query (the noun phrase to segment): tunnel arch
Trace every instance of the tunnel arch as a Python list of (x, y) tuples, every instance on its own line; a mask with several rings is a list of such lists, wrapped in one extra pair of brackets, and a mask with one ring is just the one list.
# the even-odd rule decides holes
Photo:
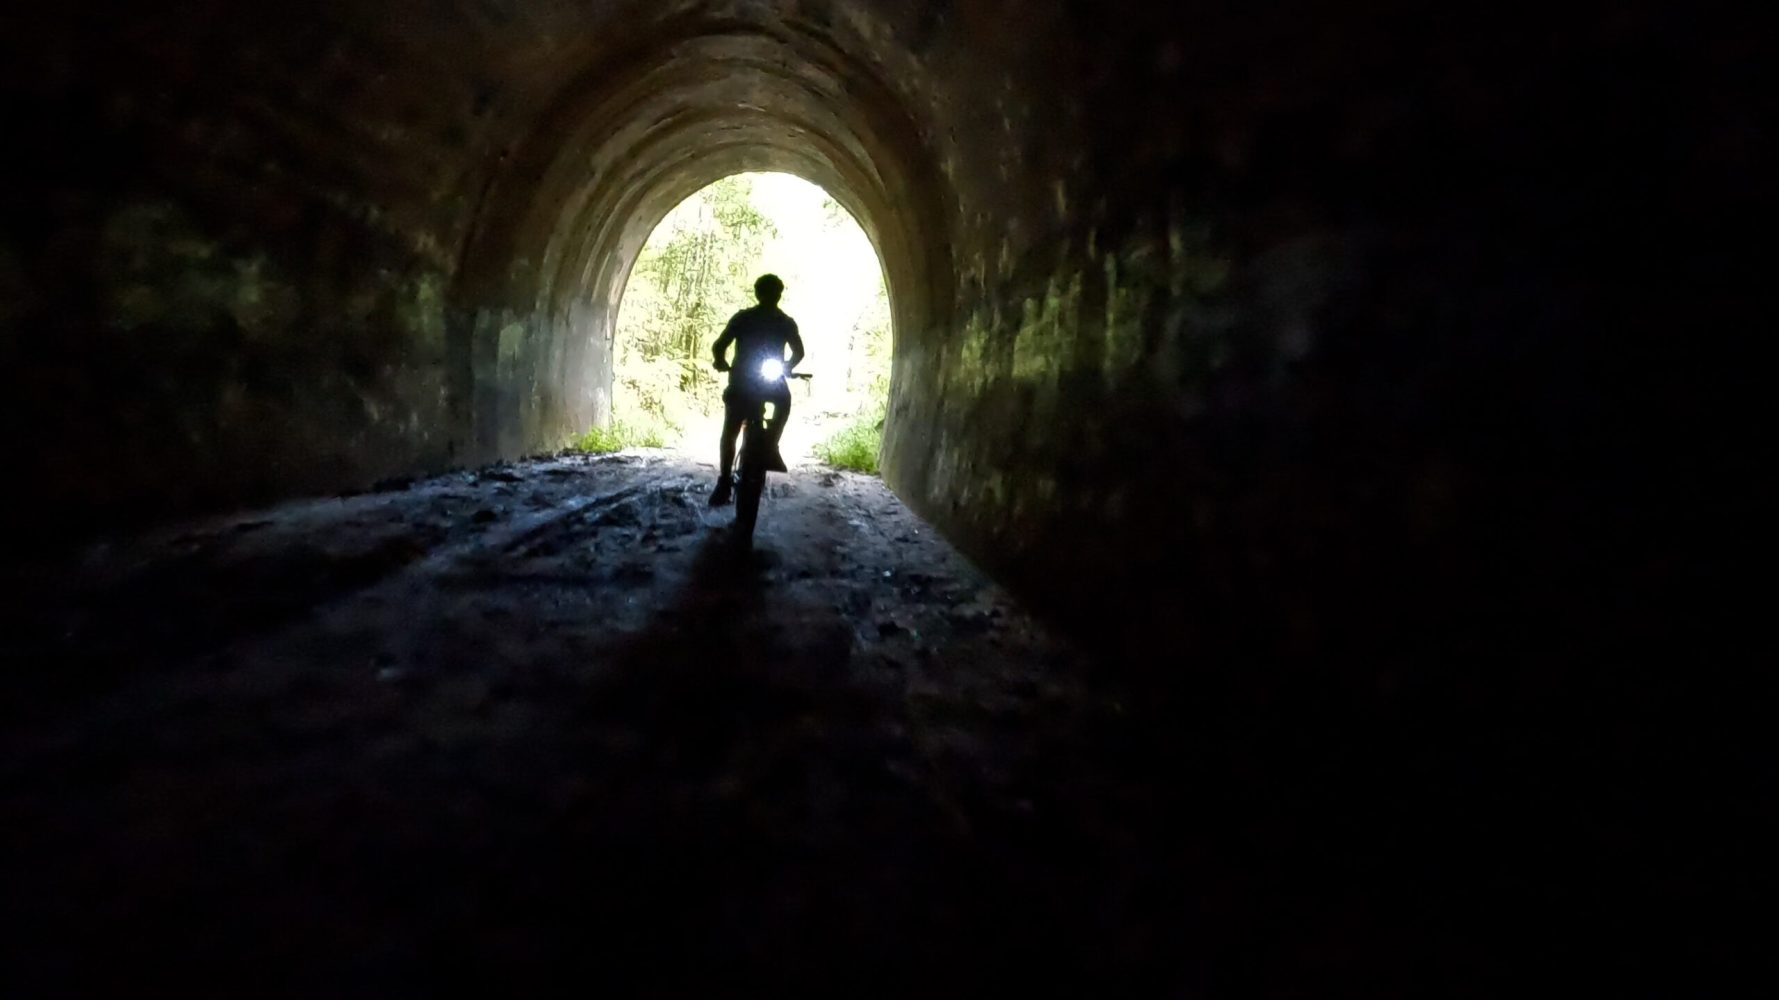
[[(1228, 594), (1274, 603), (1276, 552), (1301, 551), (1305, 587), (1371, 570), (1359, 537), (1425, 554), (1434, 577), (1465, 563), (1497, 496), (1558, 495), (1519, 487), (1529, 454), (1568, 470), (1621, 390), (1560, 391), (1597, 375), (1595, 341), (1560, 339), (1594, 321), (1610, 343), (1637, 329), (1661, 343), (1701, 313), (1625, 307), (1673, 276), (1642, 271), (1739, 218), (1756, 191), (1738, 90), (1754, 67), (1733, 26), (1585, 4), (1538, 22), (1544, 45), (1526, 47), (1523, 24), (1486, 6), (1429, 16), (1419, 4), (1179, 5), (873, 0), (375, 0), (278, 7), (227, 0), (129, 7), (70, 0), (21, 8), (0, 39), (10, 182), (0, 186), (0, 353), (22, 502), (63, 540), (164, 518), (399, 481), (550, 450), (591, 421), (601, 344), (633, 249), (672, 199), (737, 169), (788, 170), (833, 192), (871, 233), (895, 295), (896, 361), (883, 470), (900, 497), (985, 567), (1092, 632), (1117, 619), (1130, 635), (1172, 636), (1183, 607), (1213, 624)], [(1524, 397), (1524, 449), (1466, 430), (1499, 399)], [(1746, 262), (1704, 259), (1697, 285), (1714, 287)], [(1381, 593), (1428, 594), (1406, 568), (1380, 582)], [(1571, 537), (1568, 501), (1544, 511), (1552, 537)], [(1623, 72), (1637, 54), (1660, 55), (1661, 74)]]
[(845, 32), (746, 19), (689, 23), (620, 59), (602, 58), (601, 71), (569, 82), (520, 143), (498, 154), (463, 251), (458, 300), (479, 304), (468, 331), (474, 432), (480, 451), (507, 455), (531, 442), (566, 437), (609, 414), (613, 338), (625, 283), (647, 238), (674, 205), (721, 178), (744, 172), (783, 172), (821, 187), (850, 213), (868, 236), (883, 269), (897, 342), (947, 323), (951, 304), (950, 221), (936, 160), (907, 109), (874, 65), (841, 39)]

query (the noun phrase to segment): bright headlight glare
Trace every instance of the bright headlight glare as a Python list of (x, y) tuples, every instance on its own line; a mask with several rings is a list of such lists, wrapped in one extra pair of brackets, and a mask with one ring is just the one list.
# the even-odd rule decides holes
[(760, 374), (766, 381), (776, 381), (782, 379), (785, 374), (785, 366), (781, 360), (769, 359), (761, 363)]

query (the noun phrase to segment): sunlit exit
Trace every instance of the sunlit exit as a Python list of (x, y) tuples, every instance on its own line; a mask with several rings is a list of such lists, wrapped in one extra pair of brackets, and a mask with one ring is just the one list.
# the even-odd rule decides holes
[[(662, 220), (642, 250), (625, 292), (615, 342), (614, 422), (606, 436), (611, 445), (669, 446), (708, 460), (714, 453), (721, 425), (723, 376), (712, 370), (710, 348), (733, 312), (753, 305), (752, 283), (759, 275), (772, 272), (785, 280), (782, 308), (797, 321), (808, 353), (797, 372), (815, 377), (791, 382), (795, 406), (781, 448), (791, 464), (816, 458), (874, 472), (890, 372), (891, 323), (882, 269), (871, 242), (853, 217), (818, 186), (788, 174), (741, 174), (720, 180), (684, 201)], [(782, 361), (768, 361), (752, 374), (771, 383), (789, 376)]]

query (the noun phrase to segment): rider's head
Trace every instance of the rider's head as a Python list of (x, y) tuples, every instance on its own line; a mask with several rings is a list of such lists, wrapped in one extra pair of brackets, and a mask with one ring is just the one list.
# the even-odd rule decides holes
[(756, 297), (761, 304), (768, 305), (776, 305), (782, 297), (784, 289), (784, 283), (776, 275), (768, 274), (759, 278), (755, 283), (754, 288)]

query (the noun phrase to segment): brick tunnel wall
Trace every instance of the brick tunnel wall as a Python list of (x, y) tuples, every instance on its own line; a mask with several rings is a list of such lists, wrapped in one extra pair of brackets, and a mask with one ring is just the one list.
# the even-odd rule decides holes
[[(1753, 167), (1759, 109), (1743, 99), (1755, 52), (1730, 19), (1662, 3), (1601, 3), (1520, 15), (1493, 4), (1434, 10), (1417, 3), (738, 2), (330, 3), (302, 12), (199, 0), (125, 14), (77, 2), (4, 14), (6, 181), (0, 201), (0, 369), (23, 505), (57, 512), (69, 531), (368, 483), (549, 448), (600, 415), (615, 297), (643, 235), (676, 196), (738, 168), (792, 169), (827, 185), (865, 221), (889, 268), (898, 332), (885, 473), (896, 490), (970, 552), (1061, 618), (1114, 635), (1243, 640), (1285, 655), (1337, 645), (1386, 606), (1445, 634), (1440, 611), (1479, 596), (1537, 615), (1600, 569), (1597, 556), (1685, 500), (1655, 486), (1716, 465), (1685, 394), (1659, 391), (1681, 362), (1656, 352), (1664, 323), (1703, 327), (1739, 314), (1738, 261), (1715, 253), (1742, 204), (1765, 199)], [(1651, 287), (1709, 287), (1682, 315)], [(1655, 573), (1673, 550), (1642, 546), (1625, 566)]]

